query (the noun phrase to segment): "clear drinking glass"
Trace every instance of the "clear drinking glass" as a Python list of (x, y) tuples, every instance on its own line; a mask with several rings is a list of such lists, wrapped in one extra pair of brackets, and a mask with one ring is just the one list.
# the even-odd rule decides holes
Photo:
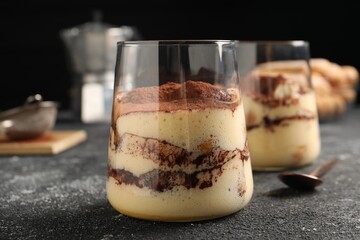
[(170, 41), (127, 41), (118, 43), (112, 118), (110, 132), (107, 189), (107, 196), (110, 203), (116, 210), (125, 215), (141, 219), (161, 221), (196, 221), (215, 218), (231, 214), (243, 208), (250, 201), (253, 191), (253, 177), (246, 136), (246, 125), (237, 69), (236, 46), (235, 41), (223, 40), (172, 40)]
[(241, 80), (247, 127), (247, 134), (248, 138), (253, 170), (271, 170), (275, 171), (301, 167), (313, 163), (319, 155), (321, 146), (317, 108), (315, 95), (311, 83), (311, 70), (309, 65), (310, 53), (309, 43), (305, 41), (239, 41), (238, 48), (239, 73)]

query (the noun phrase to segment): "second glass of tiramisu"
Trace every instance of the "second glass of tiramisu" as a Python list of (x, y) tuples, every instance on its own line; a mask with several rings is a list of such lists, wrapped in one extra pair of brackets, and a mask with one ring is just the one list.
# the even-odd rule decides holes
[(310, 53), (309, 42), (302, 41), (240, 41), (238, 45), (239, 73), (242, 86), (248, 138), (253, 170), (258, 171), (278, 171), (293, 168), (297, 168), (311, 164), (316, 160), (320, 152), (321, 146), (316, 98), (311, 83), (311, 70), (309, 65)]
[(240, 91), (235, 41), (227, 40), (175, 40), (149, 41), (131, 41), (118, 43), (112, 118), (109, 143), (108, 162), (107, 196), (110, 203), (117, 211), (128, 216), (148, 220), (173, 222), (188, 221), (197, 221), (217, 218), (237, 212), (249, 203), (253, 192), (253, 177), (247, 139), (247, 134), (242, 95)]

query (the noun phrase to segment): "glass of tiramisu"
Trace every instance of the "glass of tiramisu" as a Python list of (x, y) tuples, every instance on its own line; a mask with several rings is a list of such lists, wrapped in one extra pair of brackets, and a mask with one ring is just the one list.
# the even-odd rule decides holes
[(229, 40), (155, 40), (118, 42), (112, 117), (108, 150), (108, 160), (107, 197), (111, 205), (119, 212), (127, 216), (148, 220), (172, 222), (208, 220), (225, 216), (237, 212), (249, 203), (253, 192), (253, 175), (248, 146), (246, 124), (242, 96), (239, 83), (236, 42)]
[(309, 43), (305, 41), (239, 41), (238, 46), (239, 75), (241, 79), (241, 83), (246, 120), (248, 137), (253, 171), (276, 171), (305, 166), (314, 162), (319, 155), (321, 146), (316, 100), (311, 83), (311, 70), (309, 65), (310, 53)]

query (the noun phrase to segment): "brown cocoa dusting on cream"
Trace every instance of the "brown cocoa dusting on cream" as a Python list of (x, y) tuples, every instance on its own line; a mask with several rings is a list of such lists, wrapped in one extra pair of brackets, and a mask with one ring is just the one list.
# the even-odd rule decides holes
[[(231, 103), (233, 100), (232, 96), (223, 88), (207, 83), (199, 81), (193, 81), (189, 80), (181, 84), (173, 82), (169, 82), (160, 86), (146, 87), (138, 88), (128, 93), (121, 99), (122, 103), (136, 103), (140, 104), (144, 103), (165, 102), (170, 102), (183, 99), (193, 99), (191, 98), (200, 99), (212, 99)], [(172, 106), (176, 109), (178, 107)]]
[(247, 90), (245, 94), (254, 100), (258, 102), (271, 108), (274, 108), (280, 106), (285, 106), (298, 104), (299, 100), (298, 95), (302, 95), (310, 91), (310, 89), (302, 84), (298, 83), (299, 85), (299, 89), (297, 93), (296, 97), (275, 98), (274, 93), (278, 86), (290, 83), (296, 83), (288, 78), (281, 74), (271, 74), (269, 75), (258, 75), (252, 76), (247, 79), (245, 79), (243, 85)]
[(169, 112), (180, 110), (196, 110), (210, 108), (227, 108), (233, 111), (239, 104), (240, 99), (238, 95), (228, 91), (227, 89), (207, 83), (199, 81), (193, 81), (189, 80), (181, 84), (172, 82), (169, 82), (160, 86), (142, 87), (123, 94), (117, 93), (114, 104), (113, 123), (119, 116), (135, 112), (152, 112), (156, 111)]

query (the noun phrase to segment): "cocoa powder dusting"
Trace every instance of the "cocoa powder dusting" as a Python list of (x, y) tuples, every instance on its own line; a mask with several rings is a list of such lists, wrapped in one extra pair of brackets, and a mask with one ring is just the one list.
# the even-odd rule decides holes
[[(258, 102), (271, 108), (274, 108), (280, 106), (285, 106), (297, 104), (299, 100), (298, 97), (292, 97), (290, 96), (283, 98), (278, 99), (273, 96), (274, 92), (278, 86), (290, 83), (296, 83), (296, 81), (286, 78), (283, 74), (279, 74), (259, 75), (252, 76), (244, 80), (243, 84), (247, 96)], [(310, 91), (310, 89), (302, 84), (298, 82), (299, 88), (297, 94), (300, 95), (304, 94)]]
[(181, 84), (173, 82), (169, 82), (160, 86), (142, 87), (123, 94), (118, 93), (114, 105), (116, 108), (114, 111), (113, 122), (120, 116), (134, 112), (146, 112), (161, 111), (168, 112), (180, 110), (190, 110), (212, 108), (228, 108), (234, 111), (240, 100), (238, 95), (228, 91), (227, 89), (204, 82), (189, 80)]

